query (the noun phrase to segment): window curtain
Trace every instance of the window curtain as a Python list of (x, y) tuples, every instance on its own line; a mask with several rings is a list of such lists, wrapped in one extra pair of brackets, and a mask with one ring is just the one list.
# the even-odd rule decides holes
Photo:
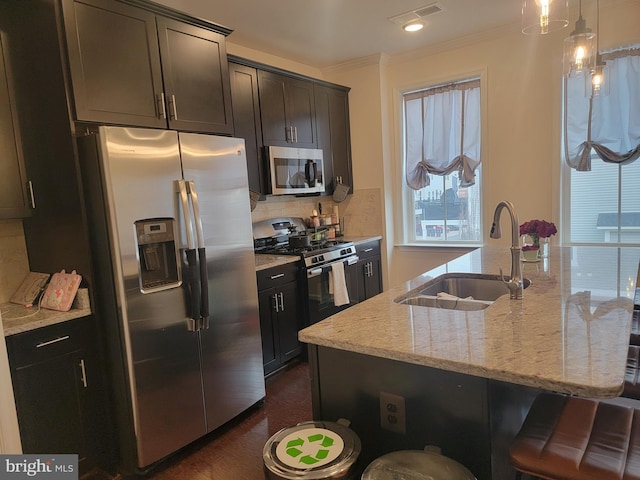
[(640, 158), (640, 48), (634, 47), (602, 54), (608, 70), (608, 93), (602, 93), (595, 97), (590, 95), (590, 83), (583, 77), (565, 78), (564, 133), (565, 160), (570, 167), (580, 171), (591, 171), (592, 150), (604, 162), (625, 165)]
[(448, 175), (458, 169), (461, 187), (467, 187), (475, 184), (475, 171), (480, 164), (480, 79), (467, 81), (404, 94), (406, 137), (405, 168), (407, 185), (414, 190), (420, 190), (430, 184), (429, 175)]

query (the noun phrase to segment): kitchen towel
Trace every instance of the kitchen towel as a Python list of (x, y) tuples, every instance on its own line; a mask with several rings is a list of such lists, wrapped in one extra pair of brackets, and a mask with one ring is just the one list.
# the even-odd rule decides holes
[(329, 285), (330, 291), (333, 295), (334, 303), (335, 306), (340, 306), (349, 304), (349, 298), (348, 289), (347, 289), (343, 262), (336, 262), (331, 265), (332, 269), (329, 273)]

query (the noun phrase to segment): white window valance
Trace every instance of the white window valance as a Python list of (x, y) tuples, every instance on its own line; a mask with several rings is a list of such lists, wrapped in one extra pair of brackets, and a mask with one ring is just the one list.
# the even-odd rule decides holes
[(587, 94), (589, 90), (582, 76), (578, 77), (565, 78), (564, 133), (565, 160), (570, 167), (580, 171), (591, 171), (592, 151), (605, 162), (625, 165), (640, 158), (640, 49), (636, 46), (602, 54), (608, 70), (608, 93), (593, 97)]
[(416, 191), (430, 184), (429, 175), (447, 175), (458, 170), (461, 188), (475, 184), (475, 171), (480, 164), (481, 133), (480, 128), (480, 79), (449, 84), (404, 94), (406, 137), (405, 168), (407, 185)]

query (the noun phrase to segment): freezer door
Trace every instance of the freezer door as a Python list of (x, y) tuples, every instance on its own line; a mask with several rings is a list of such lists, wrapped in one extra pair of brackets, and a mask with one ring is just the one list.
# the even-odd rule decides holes
[(136, 221), (148, 219), (174, 219), (173, 225), (184, 225), (174, 182), (182, 177), (177, 134), (171, 131), (115, 127), (100, 127), (99, 136), (114, 272), (121, 325), (125, 343), (139, 467), (145, 467), (205, 434), (205, 420), (202, 393), (197, 333), (188, 330), (188, 316), (183, 287), (178, 284), (174, 287), (144, 293), (139, 277), (140, 259), (136, 236)]
[(244, 139), (184, 133), (179, 134), (185, 182), (192, 182), (197, 192), (207, 267), (209, 308), (209, 318), (200, 332), (203, 368), (203, 380), (208, 431), (213, 430), (264, 398), (265, 394), (254, 258)]

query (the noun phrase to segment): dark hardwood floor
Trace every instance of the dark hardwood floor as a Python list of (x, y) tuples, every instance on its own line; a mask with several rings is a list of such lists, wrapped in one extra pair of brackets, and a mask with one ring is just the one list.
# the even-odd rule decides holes
[(152, 480), (259, 480), (264, 478), (262, 456), (263, 446), (271, 436), (282, 428), (294, 425), (299, 422), (312, 420), (310, 384), (308, 365), (303, 362), (295, 362), (290, 366), (266, 379), (266, 398), (264, 404), (245, 413), (218, 432), (212, 434), (190, 445), (165, 461), (143, 479)]

